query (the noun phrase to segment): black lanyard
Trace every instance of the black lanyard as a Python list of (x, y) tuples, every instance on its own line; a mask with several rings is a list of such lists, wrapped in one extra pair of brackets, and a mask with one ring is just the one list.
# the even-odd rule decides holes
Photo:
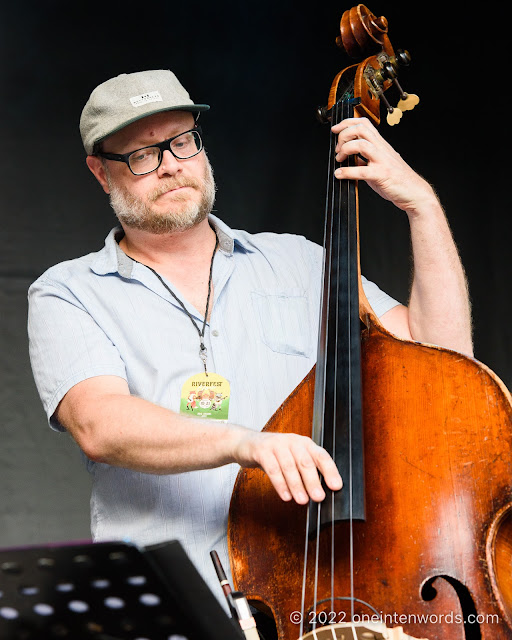
[(208, 375), (206, 363), (207, 357), (207, 349), (204, 344), (204, 337), (210, 302), (212, 280), (213, 266), (215, 254), (219, 243), (217, 235), (216, 236), (216, 241), (211, 260), (208, 284), (208, 291), (204, 319), (202, 329), (200, 329), (193, 317), (186, 308), (184, 304), (172, 290), (168, 286), (158, 272), (141, 262), (138, 263), (146, 267), (155, 274), (165, 288), (178, 303), (189, 318), (199, 334), (200, 344), (199, 356), (202, 360), (206, 376)]

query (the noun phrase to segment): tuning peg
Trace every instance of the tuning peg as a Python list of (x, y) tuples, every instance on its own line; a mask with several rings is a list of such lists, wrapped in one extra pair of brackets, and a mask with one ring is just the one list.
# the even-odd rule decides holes
[(408, 51), (406, 50), (401, 50), (401, 49), (396, 51), (396, 54), (395, 59), (398, 65), (405, 67), (409, 66), (409, 65), (411, 61), (411, 57)]
[(389, 109), (386, 118), (387, 122), (389, 126), (393, 126), (396, 124), (398, 124), (401, 119), (403, 114), (401, 109), (399, 108), (393, 108), (390, 112)]
[(393, 126), (399, 122), (403, 114), (401, 109), (392, 107), (384, 94), (384, 91), (380, 90), (379, 92), (379, 96), (382, 101), (385, 105), (388, 112), (386, 118), (388, 125)]
[(398, 107), (401, 111), (405, 111), (412, 110), (419, 102), (419, 97), (415, 94), (409, 94), (404, 92), (397, 79), (394, 77), (393, 81), (399, 92), (401, 97), (398, 103)]
[(398, 103), (397, 107), (402, 111), (413, 110), (415, 106), (419, 103), (419, 97), (415, 94), (411, 94), (403, 93), (401, 98)]
[(317, 109), (316, 114), (317, 120), (322, 124), (327, 124), (330, 122), (331, 118), (329, 115), (329, 110), (325, 107), (319, 106)]

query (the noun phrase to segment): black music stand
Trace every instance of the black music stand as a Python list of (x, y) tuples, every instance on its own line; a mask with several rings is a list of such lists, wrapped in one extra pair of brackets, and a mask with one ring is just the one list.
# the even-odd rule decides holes
[(245, 640), (238, 623), (230, 619), (191, 562), (179, 542), (173, 541), (144, 549), (125, 543), (72, 544), (0, 550), (0, 639), (7, 640)]

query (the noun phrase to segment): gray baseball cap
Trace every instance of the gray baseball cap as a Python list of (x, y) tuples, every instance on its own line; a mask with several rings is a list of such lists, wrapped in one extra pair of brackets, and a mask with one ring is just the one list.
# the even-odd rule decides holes
[(177, 78), (170, 70), (149, 70), (128, 74), (122, 74), (103, 83), (94, 89), (82, 112), (80, 122), (80, 130), (84, 147), (87, 154), (92, 154), (95, 145), (131, 123), (158, 112), (174, 110), (180, 110), (198, 113), (210, 109), (208, 104), (195, 104)]

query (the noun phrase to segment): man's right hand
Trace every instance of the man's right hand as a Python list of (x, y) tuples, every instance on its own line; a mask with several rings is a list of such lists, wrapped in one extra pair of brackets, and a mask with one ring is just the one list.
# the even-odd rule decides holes
[(326, 497), (320, 481), (319, 472), (323, 475), (326, 485), (334, 491), (342, 488), (342, 479), (334, 462), (326, 450), (315, 444), (311, 438), (294, 434), (284, 434), (244, 430), (234, 456), (235, 460), (243, 467), (260, 468), (267, 474), (278, 494), (285, 501), (295, 500), (298, 504), (305, 504), (311, 499), (319, 503)]

